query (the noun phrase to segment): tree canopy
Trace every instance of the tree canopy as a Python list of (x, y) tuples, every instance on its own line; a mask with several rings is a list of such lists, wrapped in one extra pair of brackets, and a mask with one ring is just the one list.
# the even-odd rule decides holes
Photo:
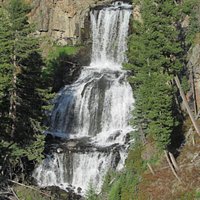
[(42, 107), (44, 103), (42, 93), (41, 95), (42, 79), (41, 75), (43, 63), (39, 48), (39, 41), (34, 37), (33, 33), (34, 29), (28, 22), (27, 14), (30, 10), (30, 6), (22, 0), (10, 0), (6, 7), (0, 8), (0, 127), (1, 131), (0, 136), (1, 166), (2, 174), (11, 174), (15, 172), (16, 174), (24, 171), (28, 171), (27, 166), (27, 162), (38, 160), (42, 158), (42, 152), (44, 148), (44, 137), (42, 134), (42, 126), (41, 124), (44, 113)]
[(124, 65), (126, 69), (131, 70), (132, 74), (129, 80), (132, 85), (136, 102), (135, 103), (135, 109), (133, 115), (133, 121), (139, 131), (144, 132), (146, 136), (149, 136), (153, 138), (161, 148), (166, 148), (170, 143), (171, 134), (178, 123), (175, 113), (176, 108), (174, 96), (176, 91), (174, 87), (173, 78), (175, 74), (184, 75), (185, 65), (185, 51), (184, 40), (185, 36), (181, 25), (184, 15), (182, 11), (184, 5), (179, 4), (175, 1), (147, 0), (142, 0), (140, 4), (142, 19), (142, 23), (133, 19), (133, 34), (131, 34), (129, 41), (129, 48), (128, 53), (129, 63)]

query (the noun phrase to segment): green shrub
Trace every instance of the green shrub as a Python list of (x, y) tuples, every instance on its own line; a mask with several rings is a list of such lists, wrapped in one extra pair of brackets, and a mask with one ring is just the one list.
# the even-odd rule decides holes
[(80, 51), (81, 46), (54, 46), (52, 50), (49, 52), (48, 59), (51, 59), (49, 60), (57, 58), (60, 54), (64, 54), (69, 56), (73, 56), (78, 53), (79, 49)]
[(109, 200), (121, 200), (121, 179), (119, 178), (118, 180), (114, 182), (109, 193)]
[(98, 196), (97, 195), (94, 187), (90, 181), (88, 188), (88, 190), (86, 192), (86, 200), (98, 200)]

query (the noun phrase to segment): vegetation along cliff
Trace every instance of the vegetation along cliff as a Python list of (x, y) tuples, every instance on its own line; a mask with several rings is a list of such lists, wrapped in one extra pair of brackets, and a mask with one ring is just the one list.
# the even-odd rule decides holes
[(0, 200), (51, 200), (100, 200), (196, 200), (200, 199), (200, 44), (200, 0), (80, 0), (0, 0)]

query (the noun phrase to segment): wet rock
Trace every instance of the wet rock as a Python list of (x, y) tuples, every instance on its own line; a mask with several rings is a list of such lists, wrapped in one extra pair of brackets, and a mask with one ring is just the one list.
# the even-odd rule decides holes
[(120, 155), (119, 151), (117, 151), (113, 154), (112, 158), (112, 162), (111, 165), (113, 169), (116, 169), (117, 166), (121, 158), (120, 159)]
[(50, 192), (51, 194), (51, 196), (53, 196), (55, 200), (83, 200), (84, 198), (80, 195), (75, 193), (74, 190), (73, 190), (69, 188), (67, 188), (67, 191), (64, 190), (56, 186), (48, 186), (50, 187), (46, 187), (45, 190), (46, 191)]
[(70, 142), (66, 142), (68, 143), (66, 144), (68, 149), (74, 149), (72, 148), (76, 147), (77, 143), (76, 141), (68, 141)]
[(77, 190), (78, 193), (81, 193), (82, 192), (82, 188), (78, 187)]
[(109, 136), (108, 141), (112, 141), (116, 140), (117, 137), (120, 136), (121, 132), (120, 130), (115, 132)]
[(57, 150), (57, 153), (63, 153), (63, 149), (61, 148), (57, 148), (56, 152)]

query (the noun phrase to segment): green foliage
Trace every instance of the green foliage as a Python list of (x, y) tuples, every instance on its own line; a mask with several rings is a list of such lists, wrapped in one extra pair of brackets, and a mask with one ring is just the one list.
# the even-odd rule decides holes
[(178, 200), (194, 200), (195, 198), (195, 196), (194, 191), (189, 191), (191, 192), (185, 192), (180, 195), (177, 199)]
[(130, 37), (128, 54), (129, 62), (124, 67), (132, 72), (132, 76), (128, 78), (132, 86), (135, 99), (135, 108), (133, 112), (133, 125), (138, 128), (138, 132), (142, 131), (146, 137), (154, 138), (158, 146), (162, 149), (166, 148), (170, 143), (170, 138), (174, 128), (179, 124), (174, 114), (175, 107), (173, 78), (174, 74), (179, 74), (183, 71), (184, 61), (184, 50), (182, 45), (184, 38), (180, 38), (182, 31), (179, 27), (179, 21), (182, 16), (182, 5), (177, 4), (173, 1), (151, 1), (143, 0), (141, 3), (141, 11), (143, 22), (133, 21), (133, 29), (134, 31)]
[[(7, 168), (2, 168), (1, 174), (8, 175), (12, 177), (12, 173), (17, 175), (21, 173), (26, 173), (22, 166), (27, 166), (29, 162), (35, 162), (41, 160), (43, 157), (42, 153), (44, 149), (44, 136), (41, 134), (44, 129), (41, 123), (45, 115), (43, 108), (45, 103), (43, 94), (39, 92), (43, 87), (42, 71), (43, 63), (39, 48), (39, 41), (32, 35), (33, 27), (28, 22), (27, 14), (30, 10), (30, 6), (22, 0), (10, 0), (6, 8), (0, 8), (0, 79), (0, 126), (1, 130), (0, 139), (0, 150), (2, 154), (0, 162), (9, 167)], [(28, 167), (23, 167), (28, 171)]]
[(65, 47), (59, 46), (55, 46), (49, 54), (46, 62), (46, 66), (43, 70), (43, 76), (45, 83), (47, 86), (51, 86), (52, 92), (57, 92), (61, 89), (60, 88), (67, 84), (70, 84), (75, 76), (74, 73), (76, 73), (76, 64), (74, 60), (75, 57), (79, 51), (81, 47), (79, 46), (63, 46)]
[(33, 160), (39, 163), (44, 157), (45, 156), (41, 153), (44, 151), (44, 146), (45, 142), (44, 138), (45, 136), (41, 134), (40, 135), (36, 135), (35, 137), (35, 141), (29, 146), (28, 146), (26, 150), (26, 154), (25, 154), (28, 158), (28, 160)]
[(42, 194), (37, 191), (27, 188), (20, 186), (18, 186), (14, 188), (14, 190), (16, 193), (19, 199), (24, 200), (22, 199), (27, 200), (49, 200), (51, 199), (47, 197), (44, 195), (40, 195)]
[[(2, 115), (1, 112), (2, 111), (3, 111), (8, 104), (7, 98), (8, 94), (8, 89), (10, 86), (12, 76), (11, 75), (12, 68), (11, 67), (9, 64), (10, 57), (8, 55), (11, 51), (11, 50), (10, 46), (11, 42), (9, 39), (11, 36), (11, 34), (9, 30), (11, 25), (9, 19), (9, 13), (4, 9), (0, 8), (0, 24), (1, 22), (0, 29), (0, 58), (1, 56), (0, 61), (0, 116)], [(0, 128), (3, 129), (1, 122), (0, 124)], [(6, 120), (6, 119), (7, 118), (3, 119)]]
[(200, 199), (200, 191), (197, 191), (195, 195), (195, 198)]
[[(184, 68), (186, 61), (186, 57), (185, 53), (191, 45), (186, 41), (191, 29), (191, 25), (187, 30), (180, 27), (180, 20), (183, 20), (187, 14), (191, 14), (191, 11), (196, 9), (193, 4), (198, 2), (187, 0), (177, 5), (175, 1), (145, 0), (141, 1), (134, 1), (134, 3), (139, 3), (141, 7), (142, 23), (134, 20), (132, 26), (133, 33), (129, 36), (128, 50), (127, 54), (129, 59), (129, 63), (124, 64), (124, 68), (132, 72), (129, 81), (132, 86), (135, 100), (135, 108), (133, 112), (133, 116), (131, 122), (133, 126), (137, 128), (133, 134), (137, 134), (135, 137), (135, 145), (129, 151), (125, 170), (116, 174), (112, 174), (108, 173), (105, 179), (102, 190), (103, 195), (108, 197), (104, 199), (115, 200), (128, 200), (137, 199), (138, 185), (142, 179), (142, 175), (146, 169), (146, 161), (143, 161), (142, 154), (146, 150), (140, 143), (140, 134), (142, 134), (150, 141), (157, 144), (158, 149), (166, 149), (171, 142), (173, 132), (180, 122), (177, 119), (176, 112), (177, 106), (174, 99), (175, 94), (177, 90), (174, 85), (173, 81), (174, 75), (178, 74), (181, 78), (182, 86), (185, 92), (190, 88), (185, 74), (187, 74)], [(150, 163), (157, 163), (159, 160), (159, 152), (156, 151), (154, 155), (147, 161)], [(194, 192), (191, 191), (185, 195), (181, 196), (181, 199), (194, 199)], [(192, 32), (194, 33), (194, 27)]]
[(186, 36), (186, 43), (189, 47), (192, 43), (193, 44), (199, 43), (199, 41), (195, 39), (198, 33), (200, 33), (200, 13), (200, 0), (185, 0), (183, 5), (182, 8), (182, 12), (190, 16), (189, 23), (189, 25)]
[(98, 197), (96, 193), (95, 188), (94, 188), (92, 183), (90, 181), (88, 188), (88, 190), (86, 192), (86, 197), (85, 195), (86, 199), (87, 200), (98, 200)]
[(125, 200), (134, 199), (134, 192), (137, 186), (139, 180), (139, 176), (136, 174), (127, 170), (127, 171), (120, 173), (117, 174), (112, 180), (109, 184), (109, 188), (108, 186), (107, 191), (106, 193), (104, 189), (102, 198), (106, 196), (108, 200)]
[[(51, 111), (53, 107), (53, 105), (51, 101), (53, 100), (51, 99), (55, 99), (54, 98), (56, 94), (57, 93), (53, 93), (52, 90), (52, 88), (47, 86), (42, 87), (44, 88), (39, 88), (37, 89), (38, 93), (40, 96), (43, 102), (42, 107), (41, 105), (42, 110), (46, 111), (47, 112)], [(45, 114), (44, 117), (45, 119)]]
[(143, 149), (141, 145), (137, 144), (137, 145), (133, 146), (129, 151), (128, 157), (126, 161), (126, 166), (124, 170), (125, 171), (119, 172), (109, 171), (105, 177), (100, 198), (104, 199), (113, 200), (130, 200), (135, 199), (137, 192), (137, 186), (140, 180), (141, 175), (144, 171), (146, 169), (145, 162), (142, 161), (141, 154)]
[(122, 185), (123, 187), (121, 189), (121, 200), (129, 200), (136, 199), (137, 190), (137, 186), (140, 180), (140, 176), (138, 174), (134, 174), (128, 171), (124, 174), (122, 181)]
[(109, 190), (110, 191), (112, 180), (113, 182), (114, 178), (118, 176), (118, 174), (112, 170), (110, 170), (106, 173), (106, 177), (105, 175), (103, 183), (101, 190), (102, 190), (102, 193), (104, 193), (108, 194)]
[(136, 145), (132, 147), (129, 151), (127, 160), (126, 161), (126, 169), (131, 172), (135, 173), (139, 173), (139, 174), (144, 171), (144, 164), (141, 158), (141, 154), (143, 149), (141, 145), (137, 144)]
[(121, 198), (121, 178), (120, 178), (114, 182), (110, 190), (109, 194), (108, 198), (109, 196), (109, 200), (120, 200)]
[(82, 47), (78, 46), (54, 46), (52, 50), (53, 51), (50, 51), (47, 59), (50, 60), (58, 58), (60, 54), (64, 54), (70, 56), (76, 55), (80, 49)]
[(184, 92), (185, 93), (187, 93), (189, 91), (190, 87), (189, 82), (186, 76), (183, 76), (181, 81), (181, 85)]

